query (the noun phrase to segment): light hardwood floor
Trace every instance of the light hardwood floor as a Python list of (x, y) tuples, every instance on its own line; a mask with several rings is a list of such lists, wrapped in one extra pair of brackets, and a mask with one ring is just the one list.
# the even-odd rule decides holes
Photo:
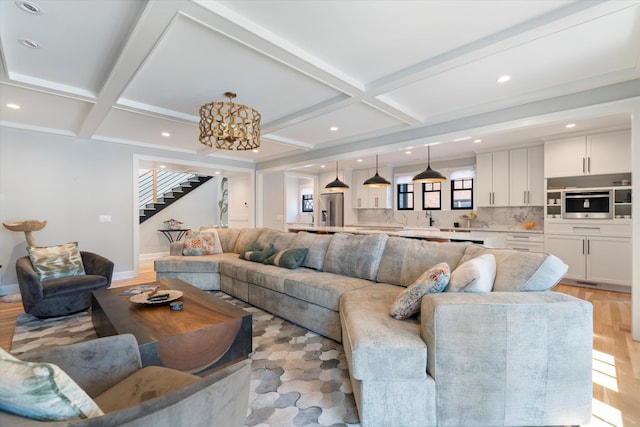
[[(592, 302), (594, 308), (593, 381), (593, 417), (589, 427), (611, 426), (620, 427), (640, 427), (640, 342), (633, 341), (630, 336), (631, 322), (631, 295), (562, 285), (558, 285), (554, 290)], [(0, 347), (9, 350), (17, 315), (24, 312), (21, 303), (0, 303)], [(152, 260), (141, 263), (139, 276), (133, 279), (114, 281), (113, 286), (123, 286), (149, 282), (155, 279)]]

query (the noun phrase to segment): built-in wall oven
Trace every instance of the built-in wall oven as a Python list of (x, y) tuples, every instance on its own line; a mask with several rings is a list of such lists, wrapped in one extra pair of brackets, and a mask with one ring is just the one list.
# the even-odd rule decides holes
[(595, 191), (566, 191), (563, 195), (563, 205), (564, 207), (563, 218), (572, 219), (606, 219), (613, 218), (613, 190), (599, 190)]

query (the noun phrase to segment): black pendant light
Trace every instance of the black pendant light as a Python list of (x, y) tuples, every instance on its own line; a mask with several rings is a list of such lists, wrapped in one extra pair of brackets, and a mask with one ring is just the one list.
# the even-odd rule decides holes
[(378, 155), (376, 155), (376, 171), (375, 175), (368, 179), (363, 183), (364, 186), (371, 187), (387, 187), (391, 186), (391, 183), (387, 180), (379, 175), (378, 172)]
[(325, 186), (325, 190), (329, 192), (343, 192), (351, 187), (348, 186), (348, 185), (338, 179), (338, 162), (336, 162), (336, 179)]
[(415, 183), (438, 182), (446, 181), (446, 177), (445, 177), (440, 173), (432, 169), (430, 165), (430, 145), (428, 145), (428, 164), (427, 169), (417, 175), (413, 177), (412, 182)]

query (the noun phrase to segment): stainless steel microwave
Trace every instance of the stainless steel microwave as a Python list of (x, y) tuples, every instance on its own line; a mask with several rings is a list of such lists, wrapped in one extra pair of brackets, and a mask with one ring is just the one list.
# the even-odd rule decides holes
[(613, 190), (600, 190), (596, 191), (568, 191), (563, 194), (563, 218), (572, 219), (608, 219), (613, 218)]

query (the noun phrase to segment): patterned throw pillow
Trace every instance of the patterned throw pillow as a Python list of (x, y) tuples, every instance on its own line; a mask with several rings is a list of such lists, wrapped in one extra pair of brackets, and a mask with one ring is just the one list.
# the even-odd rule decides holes
[(213, 255), (222, 253), (222, 247), (217, 233), (215, 229), (210, 229), (207, 231), (186, 231), (183, 247), (183, 255), (188, 256)]
[(63, 371), (55, 365), (46, 363), (36, 363), (20, 361), (0, 348), (0, 372), (2, 372), (2, 381), (0, 381), (0, 409), (14, 414), (33, 419), (45, 421), (59, 421), (91, 418), (104, 415), (102, 411), (92, 399)]
[(68, 244), (46, 247), (28, 247), (27, 249), (31, 262), (41, 281), (51, 279), (85, 274), (83, 263), (77, 242), (66, 243)]
[(491, 292), (496, 274), (496, 261), (494, 255), (490, 254), (485, 254), (469, 260), (461, 264), (451, 273), (451, 277), (448, 285), (445, 290), (448, 292)]
[(276, 250), (272, 243), (268, 248), (259, 250), (245, 252), (246, 259), (250, 261), (262, 263), (268, 258), (275, 254)]
[(426, 294), (438, 293), (443, 291), (449, 282), (450, 276), (450, 268), (448, 264), (443, 262), (434, 266), (421, 275), (415, 282), (404, 290), (396, 299), (392, 305), (390, 311), (391, 317), (400, 320), (404, 320), (416, 314), (420, 311), (420, 306), (421, 298)]
[(274, 265), (290, 269), (295, 269), (299, 267), (304, 261), (309, 251), (309, 248), (292, 248), (279, 251), (265, 260), (263, 264)]

